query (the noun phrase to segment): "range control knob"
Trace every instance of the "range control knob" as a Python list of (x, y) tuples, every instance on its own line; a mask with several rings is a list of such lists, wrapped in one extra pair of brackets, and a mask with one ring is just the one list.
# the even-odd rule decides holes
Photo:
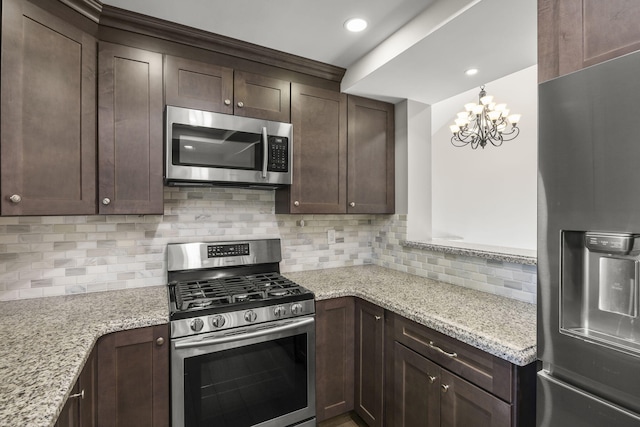
[(293, 303), (291, 306), (291, 312), (293, 315), (297, 315), (302, 313), (303, 311), (303, 306), (299, 303)]
[(251, 310), (245, 312), (244, 317), (245, 321), (251, 323), (255, 321), (256, 321), (257, 316), (255, 312)]
[(199, 318), (194, 318), (190, 323), (190, 327), (193, 331), (198, 332), (203, 329), (204, 324), (203, 320)]
[(286, 315), (286, 308), (283, 306), (279, 305), (274, 308), (274, 313), (275, 317), (279, 317), (278, 318), (283, 316)]
[(216, 315), (212, 317), (211, 322), (211, 323), (214, 328), (219, 328), (225, 325), (225, 318), (221, 315)]

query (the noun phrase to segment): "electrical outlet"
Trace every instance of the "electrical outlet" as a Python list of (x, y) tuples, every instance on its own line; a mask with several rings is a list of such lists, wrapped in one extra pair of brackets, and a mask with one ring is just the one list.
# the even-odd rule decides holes
[(328, 230), (327, 231), (327, 242), (329, 245), (334, 244), (336, 243), (335, 232), (335, 230), (334, 229), (330, 229)]

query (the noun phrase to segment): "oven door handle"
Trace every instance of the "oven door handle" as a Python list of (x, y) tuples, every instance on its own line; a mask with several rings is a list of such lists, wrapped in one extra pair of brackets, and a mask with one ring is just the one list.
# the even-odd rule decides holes
[(262, 131), (263, 153), (262, 175), (262, 179), (267, 177), (268, 152), (268, 138), (267, 129), (266, 127), (262, 127)]
[(284, 325), (257, 331), (214, 338), (195, 341), (177, 342), (175, 344), (175, 349), (183, 349), (195, 347), (214, 345), (235, 341), (249, 339), (298, 328), (312, 323), (316, 320), (312, 317), (294, 321), (293, 323), (288, 323)]

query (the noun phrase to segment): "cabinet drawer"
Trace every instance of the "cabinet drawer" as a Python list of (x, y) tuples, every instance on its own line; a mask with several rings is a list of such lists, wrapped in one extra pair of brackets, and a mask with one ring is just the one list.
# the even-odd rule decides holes
[(464, 343), (400, 316), (394, 316), (394, 340), (399, 342), (437, 363), (441, 366), (508, 402), (512, 402), (513, 398), (511, 385), (512, 381), (512, 365), (508, 362)]

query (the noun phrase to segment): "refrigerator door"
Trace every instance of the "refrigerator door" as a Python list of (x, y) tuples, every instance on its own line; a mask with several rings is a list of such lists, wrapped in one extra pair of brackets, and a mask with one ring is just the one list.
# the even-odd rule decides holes
[(607, 426), (614, 427), (638, 427), (640, 423), (640, 416), (570, 385), (555, 378), (541, 370), (538, 374), (537, 387), (538, 398), (537, 413), (538, 427), (574, 426), (587, 427), (602, 427)]
[[(581, 235), (587, 232), (599, 232), (640, 234), (640, 198), (637, 193), (640, 183), (640, 138), (636, 128), (640, 115), (640, 51), (543, 83), (539, 87), (538, 278), (538, 356), (554, 377), (601, 398), (640, 414), (640, 356), (631, 352), (618, 351), (589, 339), (561, 333), (562, 279), (566, 279), (565, 290), (572, 290), (571, 277), (579, 278), (585, 275), (580, 258), (585, 256), (583, 252), (567, 250), (579, 246), (563, 242), (563, 235)], [(635, 302), (627, 308), (605, 298), (601, 305), (603, 314), (634, 320)], [(544, 394), (552, 389), (543, 386), (538, 396), (541, 409), (555, 413), (562, 410), (562, 401), (554, 401)], [(543, 426), (565, 427), (573, 424), (549, 422)], [(575, 298), (576, 294), (566, 292), (566, 298)], [(628, 292), (636, 292), (634, 285), (629, 285)], [(597, 309), (600, 303), (597, 298), (593, 304)], [(576, 403), (578, 412), (583, 409)], [(550, 406), (552, 402), (560, 408)]]

